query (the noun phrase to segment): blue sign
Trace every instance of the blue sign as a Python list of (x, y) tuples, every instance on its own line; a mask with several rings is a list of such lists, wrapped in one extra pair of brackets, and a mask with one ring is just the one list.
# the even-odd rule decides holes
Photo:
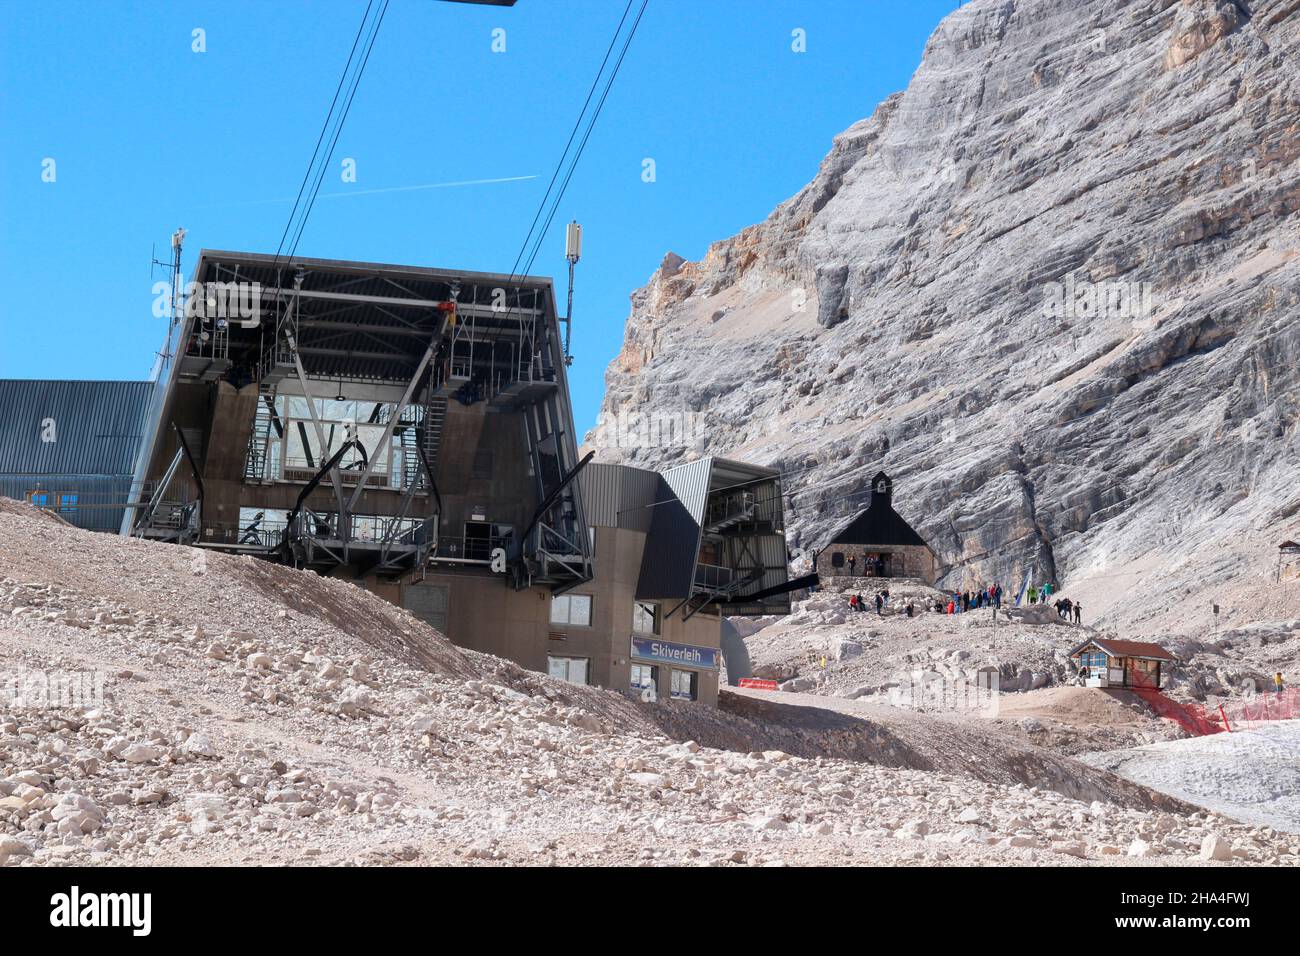
[(719, 665), (719, 649), (663, 641), (655, 638), (641, 637), (632, 637), (631, 656), (636, 659), (675, 664), (700, 669), (717, 669)]

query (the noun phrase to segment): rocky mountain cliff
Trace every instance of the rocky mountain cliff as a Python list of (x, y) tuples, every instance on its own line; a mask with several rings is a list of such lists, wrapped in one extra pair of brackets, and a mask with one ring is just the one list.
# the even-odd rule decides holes
[(776, 465), (786, 472), (792, 547), (814, 547), (866, 501), (868, 478), (882, 467), (895, 477), (895, 505), (936, 549), (946, 585), (1054, 579), (1096, 618), (1132, 629), (1209, 630), (1211, 601), (1223, 603), (1225, 625), (1265, 616), (1300, 617), (1300, 584), (1292, 567), (1275, 586), (1277, 544), (1300, 529), (1300, 0), (973, 0), (941, 21), (908, 88), (838, 136), (813, 181), (763, 222), (712, 246), (698, 263), (670, 253), (633, 300), (623, 350), (610, 367), (601, 419), (587, 440), (603, 459), (658, 466), (709, 452)]

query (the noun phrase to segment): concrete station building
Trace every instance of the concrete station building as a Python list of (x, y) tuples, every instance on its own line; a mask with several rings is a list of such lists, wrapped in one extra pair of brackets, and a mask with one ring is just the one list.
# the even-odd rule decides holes
[[(350, 579), (422, 617), (459, 645), (499, 655), (562, 678), (656, 697), (716, 702), (723, 616), (787, 613), (790, 593), (780, 474), (770, 469), (709, 457), (660, 472), (579, 459), (566, 375), (567, 362), (551, 279), (206, 250), (200, 253), (189, 300), (176, 306), (156, 381), (139, 416), (138, 447), (120, 533), (271, 560)], [(7, 427), (35, 429), (37, 408)]]

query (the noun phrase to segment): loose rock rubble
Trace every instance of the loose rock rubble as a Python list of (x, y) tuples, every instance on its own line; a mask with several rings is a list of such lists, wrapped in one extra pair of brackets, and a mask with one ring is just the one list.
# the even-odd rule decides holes
[[(416, 618), (353, 585), (242, 558), (210, 554), (195, 575), (190, 550), (78, 531), (14, 503), (0, 501), (0, 675), (8, 684), (0, 716), (0, 864), (7, 865), (196, 863), (741, 865), (988, 862), (1051, 865), (1141, 862), (1171, 865), (1300, 862), (1300, 838), (1202, 813), (1181, 813), (1078, 800), (1037, 787), (988, 783), (962, 775), (760, 750), (718, 750), (663, 735), (648, 709), (611, 692), (565, 684), (491, 657), (458, 650)], [(37, 699), (67, 677), (102, 678), (102, 698), (68, 703)], [(696, 708), (679, 704), (679, 721), (688, 727)]]

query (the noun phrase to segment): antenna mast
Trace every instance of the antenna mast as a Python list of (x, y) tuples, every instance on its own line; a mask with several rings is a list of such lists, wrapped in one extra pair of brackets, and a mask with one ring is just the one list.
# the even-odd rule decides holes
[(581, 257), (582, 234), (582, 228), (575, 220), (568, 224), (566, 231), (566, 252), (565, 256), (568, 262), (568, 284), (567, 307), (565, 319), (565, 332), (564, 353), (566, 366), (571, 366), (573, 361), (570, 350), (573, 295), (575, 266)]

